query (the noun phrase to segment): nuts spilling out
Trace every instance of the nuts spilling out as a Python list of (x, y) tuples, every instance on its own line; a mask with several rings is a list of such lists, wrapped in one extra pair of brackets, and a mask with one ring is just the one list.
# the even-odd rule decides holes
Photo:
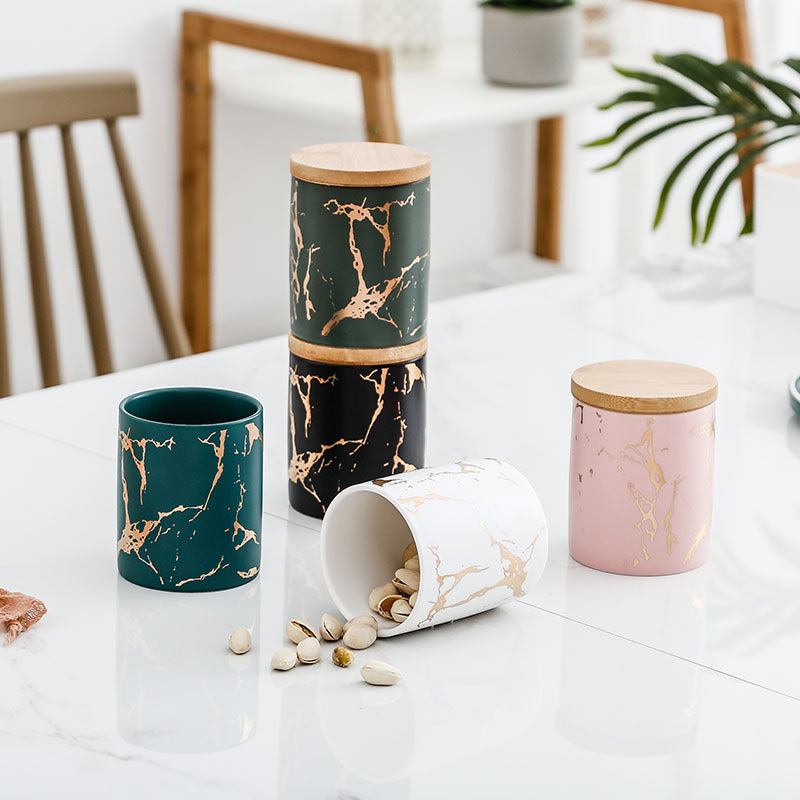
[(327, 641), (336, 641), (340, 639), (343, 633), (343, 626), (339, 618), (329, 613), (324, 613), (321, 619), (320, 628), (320, 633), (323, 639)]
[(232, 632), (229, 637), (229, 647), (232, 652), (236, 654), (243, 654), (248, 652), (251, 648), (252, 641), (250, 632), (247, 628), (239, 627)]
[(341, 667), (349, 667), (354, 662), (355, 657), (352, 651), (342, 646), (337, 646), (332, 653), (332, 660), (335, 665)]
[(343, 632), (347, 632), (349, 628), (355, 625), (366, 625), (372, 627), (377, 633), (378, 627), (378, 621), (370, 615), (363, 615), (351, 619), (346, 622), (343, 628)]
[(420, 585), (420, 562), (415, 542), (411, 542), (404, 550), (402, 556), (403, 567), (396, 571), (391, 581), (373, 589), (369, 594), (368, 604), (371, 609), (379, 613), (382, 617), (401, 623), (409, 617), (415, 606)]
[(310, 624), (302, 620), (292, 619), (287, 624), (286, 630), (289, 640), (295, 644), (298, 644), (307, 638), (319, 639), (318, 634)]
[(343, 642), (346, 647), (352, 649), (357, 650), (366, 649), (376, 642), (377, 634), (376, 628), (366, 624), (353, 624), (344, 632)]
[(295, 648), (285, 647), (281, 647), (273, 656), (271, 662), (272, 669), (284, 671), (292, 669), (297, 663), (297, 656)]
[(379, 661), (370, 661), (363, 666), (360, 671), (361, 675), (365, 682), (372, 685), (385, 686), (396, 685), (402, 678), (402, 672), (395, 667), (387, 663)]
[(321, 656), (321, 647), (319, 641), (315, 638), (307, 637), (297, 644), (296, 651), (297, 660), (302, 664), (310, 664), (318, 662)]

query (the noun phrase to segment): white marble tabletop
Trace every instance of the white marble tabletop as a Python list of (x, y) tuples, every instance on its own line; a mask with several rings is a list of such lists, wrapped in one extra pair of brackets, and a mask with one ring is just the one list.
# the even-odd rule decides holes
[[(380, 642), (368, 654), (400, 666), (406, 677), (398, 686), (377, 690), (328, 662), (279, 674), (266, 666), (290, 614), (315, 619), (332, 607), (322, 581), (317, 545), (319, 522), (291, 511), (285, 489), (286, 339), (281, 337), (0, 401), (0, 586), (37, 595), (50, 607), (44, 620), (0, 653), (0, 795), (11, 798), (414, 798), (561, 797), (622, 798), (795, 797), (800, 780), (800, 426), (787, 404), (787, 381), (799, 368), (800, 314), (756, 302), (747, 294), (697, 291), (630, 278), (606, 288), (576, 274), (563, 275), (438, 303), (431, 306), (428, 413), (428, 464), (486, 455), (508, 460), (526, 474), (541, 496), (551, 528), (550, 558), (543, 579), (529, 597), (479, 617)], [(634, 578), (594, 572), (569, 560), (566, 533), (571, 370), (592, 360), (653, 356), (707, 367), (719, 376), (716, 488), (710, 562), (692, 573), (664, 578)], [(116, 402), (130, 392), (156, 385), (223, 385), (259, 396), (265, 408), (264, 556), (259, 579), (229, 592), (178, 596), (142, 589), (117, 578), (115, 562)], [(255, 628), (252, 653), (237, 658), (226, 651), (227, 634), (238, 624)]]

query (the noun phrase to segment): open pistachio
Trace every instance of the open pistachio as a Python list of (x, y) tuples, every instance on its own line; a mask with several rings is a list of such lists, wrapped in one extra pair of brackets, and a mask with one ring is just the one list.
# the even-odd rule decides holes
[(416, 602), (418, 594), (417, 590), (408, 598), (409, 605), (413, 608), (415, 607)]
[(310, 664), (318, 662), (321, 656), (321, 649), (319, 641), (315, 638), (307, 637), (297, 644), (296, 653), (298, 661), (302, 664)]
[(396, 600), (403, 599), (404, 595), (399, 594), (395, 589), (395, 593), (387, 596), (380, 602), (378, 610), (381, 616), (391, 620), (391, 609)]
[(363, 624), (354, 624), (344, 633), (343, 642), (346, 647), (356, 650), (366, 649), (376, 642), (377, 634), (376, 629), (371, 626)]
[(342, 646), (338, 646), (333, 650), (331, 658), (334, 664), (340, 667), (349, 667), (354, 661), (355, 657), (351, 650)]
[(404, 568), (396, 570), (395, 577), (392, 582), (401, 593), (409, 596), (415, 591), (419, 590), (420, 580), (420, 573)]
[(351, 619), (346, 622), (343, 628), (345, 634), (349, 629), (349, 628), (355, 625), (366, 625), (372, 627), (376, 632), (378, 628), (378, 621), (370, 615), (363, 615)]
[(341, 638), (343, 631), (343, 627), (341, 621), (335, 616), (329, 613), (324, 613), (321, 619), (320, 628), (320, 633), (322, 638), (327, 641), (336, 641)]
[(371, 610), (377, 612), (378, 610), (378, 605), (383, 598), (396, 593), (396, 589), (393, 583), (389, 582), (372, 590), (369, 595), (368, 603)]
[(399, 623), (405, 621), (412, 612), (412, 607), (409, 602), (404, 597), (395, 601), (392, 606), (390, 611), (391, 617), (394, 621)]
[(370, 661), (363, 666), (360, 671), (363, 679), (367, 684), (386, 686), (393, 685), (399, 682), (402, 678), (402, 674), (400, 670), (393, 666), (387, 663), (379, 661)]
[(311, 625), (303, 620), (293, 619), (287, 623), (286, 630), (289, 640), (295, 644), (302, 642), (305, 638), (311, 638), (318, 639), (318, 634)]
[(404, 567), (407, 569), (418, 572), (420, 571), (420, 563), (419, 556), (413, 556), (404, 563)]
[(242, 654), (246, 653), (250, 650), (252, 641), (250, 632), (247, 628), (239, 627), (234, 630), (230, 635), (229, 640), (229, 647), (232, 652), (236, 654)]
[(294, 648), (286, 647), (281, 647), (273, 656), (271, 662), (272, 669), (284, 671), (292, 669), (297, 663), (297, 656)]
[(416, 545), (413, 541), (404, 550), (402, 558), (402, 562), (404, 563), (410, 559), (418, 554)]

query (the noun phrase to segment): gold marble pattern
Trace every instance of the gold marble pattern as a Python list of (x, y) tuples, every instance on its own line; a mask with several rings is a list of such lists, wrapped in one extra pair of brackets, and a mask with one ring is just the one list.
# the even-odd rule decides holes
[[(313, 256), (320, 248), (312, 244), (306, 248), (302, 231), (300, 224), (297, 200), (297, 185), (295, 182), (290, 208), (291, 217), (294, 240), (294, 250), (290, 250), (290, 288), (293, 295), (294, 302), (290, 304), (291, 319), (293, 323), (297, 318), (297, 309), (301, 295), (303, 296), (303, 304), (306, 317), (309, 321), (315, 309), (309, 293), (309, 283), (311, 272)], [(299, 275), (300, 262), (304, 249), (307, 255), (304, 276), (301, 282)]]
[(363, 319), (370, 315), (393, 326), (397, 330), (399, 338), (403, 337), (402, 330), (385, 307), (388, 298), (404, 280), (407, 273), (428, 258), (428, 252), (416, 256), (411, 262), (400, 269), (399, 275), (368, 286), (365, 280), (363, 255), (357, 243), (355, 228), (356, 222), (367, 222), (383, 238), (382, 267), (386, 268), (386, 257), (391, 247), (391, 235), (389, 227), (391, 208), (413, 205), (416, 193), (412, 192), (403, 200), (393, 200), (378, 206), (366, 207), (366, 197), (361, 204), (341, 203), (334, 197), (323, 205), (332, 215), (344, 215), (348, 223), (348, 241), (357, 282), (356, 291), (345, 306), (336, 310), (322, 328), (321, 333), (325, 337), (344, 319)]

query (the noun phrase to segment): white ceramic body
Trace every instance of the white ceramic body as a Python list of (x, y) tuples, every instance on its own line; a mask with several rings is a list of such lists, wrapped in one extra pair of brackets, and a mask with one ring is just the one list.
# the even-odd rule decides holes
[(423, 469), (353, 486), (336, 496), (323, 519), (320, 550), (323, 572), (332, 598), (345, 618), (369, 613), (368, 592), (390, 580), (401, 565), (402, 550), (413, 540), (416, 544), (420, 560), (420, 585), (413, 613), (402, 623), (381, 619), (378, 636), (392, 636), (476, 614), (526, 594), (540, 578), (547, 558), (548, 536), (544, 513), (535, 491), (521, 473), (508, 464), (491, 458)]
[(800, 229), (796, 223), (800, 212), (800, 163), (778, 166), (767, 163), (756, 166), (756, 248), (753, 284), (755, 297), (800, 310), (800, 271), (798, 267), (798, 254), (800, 250)]
[(493, 82), (524, 86), (542, 86), (568, 83), (572, 78), (580, 49), (580, 12), (575, 6), (551, 10), (522, 11), (486, 6), (482, 8), (482, 62), (484, 75)]

